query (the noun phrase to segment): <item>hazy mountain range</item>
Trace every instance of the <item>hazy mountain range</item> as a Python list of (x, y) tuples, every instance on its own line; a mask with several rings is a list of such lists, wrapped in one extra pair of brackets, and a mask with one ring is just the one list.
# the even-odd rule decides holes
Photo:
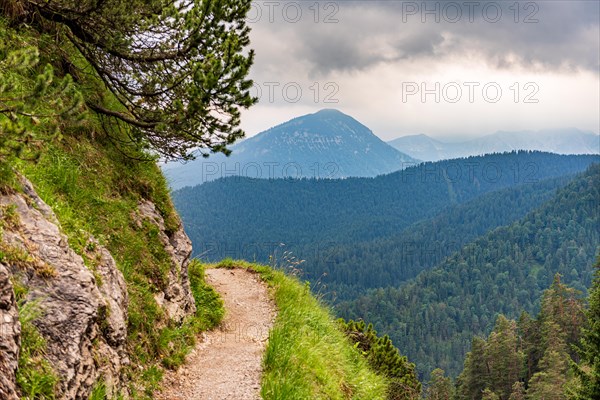
[(217, 153), (207, 158), (199, 158), (186, 164), (170, 163), (162, 166), (172, 188), (177, 189), (187, 186), (193, 186), (226, 176), (240, 176), (263, 179), (289, 177), (296, 178), (327, 178), (372, 177), (397, 171), (422, 161), (434, 161), (517, 150), (533, 150), (564, 154), (600, 154), (600, 136), (573, 128), (551, 130), (510, 132), (502, 131), (478, 138), (459, 142), (443, 141), (422, 134), (401, 137), (385, 143), (367, 127), (348, 115), (333, 109), (324, 109), (314, 113), (298, 117), (267, 130), (231, 146), (232, 154), (228, 157)]
[(515, 150), (536, 150), (562, 154), (600, 154), (600, 136), (573, 128), (565, 129), (511, 132), (501, 131), (483, 137), (461, 142), (444, 142), (423, 134), (417, 135), (404, 136), (388, 142), (393, 147), (415, 158), (425, 161), (433, 161)]
[(419, 162), (382, 141), (368, 128), (353, 118), (339, 111), (331, 109), (325, 109), (318, 112), (298, 117), (231, 146), (232, 153), (229, 157), (219, 154), (182, 164), (172, 163), (162, 167), (172, 187), (176, 189), (186, 186), (194, 186), (204, 182), (231, 175), (265, 179), (286, 177), (301, 178), (326, 178), (371, 177), (396, 171)]

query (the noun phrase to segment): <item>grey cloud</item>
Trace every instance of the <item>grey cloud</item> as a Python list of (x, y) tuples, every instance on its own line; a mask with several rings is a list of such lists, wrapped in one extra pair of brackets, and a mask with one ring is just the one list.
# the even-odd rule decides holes
[[(420, 15), (403, 15), (403, 4), (413, 3), (421, 9), (423, 2), (404, 2), (338, 1), (339, 10), (334, 16), (339, 23), (323, 23), (324, 13), (316, 24), (312, 19), (313, 13), (308, 8), (313, 2), (302, 3), (305, 18), (295, 23), (280, 19), (260, 27), (275, 35), (280, 35), (285, 32), (288, 43), (289, 56), (309, 64), (312, 73), (325, 75), (338, 71), (360, 71), (380, 63), (405, 59), (421, 59), (431, 62), (443, 62), (444, 57), (465, 54), (479, 54), (491, 65), (500, 69), (508, 69), (519, 66), (534, 66), (549, 70), (568, 69), (598, 70), (600, 48), (599, 3), (595, 1), (544, 1), (520, 3), (519, 23), (514, 23), (514, 9), (509, 9), (515, 2), (500, 2), (480, 1), (474, 13), (474, 22), (469, 21), (465, 2), (457, 1), (463, 10), (463, 15), (457, 23), (450, 23), (441, 16), (439, 24), (435, 22), (432, 15), (427, 15), (427, 23), (422, 23)], [(490, 2), (502, 7), (502, 16), (498, 22), (490, 23), (493, 13), (486, 18), (482, 11)], [(537, 23), (523, 23), (523, 19), (534, 10)], [(433, 9), (436, 3), (428, 0), (426, 7)], [(449, 2), (437, 2), (440, 11)], [(525, 10), (526, 3), (537, 4), (537, 10), (531, 6)], [(329, 2), (321, 2), (322, 6)]]

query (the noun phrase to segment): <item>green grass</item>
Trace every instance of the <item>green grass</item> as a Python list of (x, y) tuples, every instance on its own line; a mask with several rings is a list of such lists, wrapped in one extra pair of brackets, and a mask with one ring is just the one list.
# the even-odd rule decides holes
[[(161, 241), (158, 228), (148, 221), (140, 221), (136, 213), (141, 199), (151, 200), (163, 218), (167, 235), (179, 228), (179, 218), (174, 211), (166, 181), (156, 163), (156, 158), (132, 144), (126, 127), (105, 124), (94, 114), (86, 111), (64, 118), (59, 113), (53, 92), (48, 92), (48, 98), (29, 99), (27, 104), (38, 114), (49, 117), (22, 118), (16, 123), (5, 113), (0, 113), (0, 193), (13, 193), (21, 190), (15, 170), (32, 181), (38, 194), (52, 208), (72, 249), (79, 254), (96, 277), (95, 269), (98, 261), (94, 255), (95, 239), (110, 251), (126, 280), (129, 298), (127, 350), (131, 363), (125, 373), (132, 392), (131, 398), (151, 398), (154, 390), (159, 386), (164, 368), (175, 368), (183, 362), (198, 333), (217, 324), (223, 316), (223, 306), (215, 292), (205, 284), (202, 266), (196, 262), (190, 264), (191, 287), (199, 311), (181, 323), (170, 321), (155, 300), (155, 295), (167, 287), (171, 261)], [(0, 77), (6, 85), (0, 91), (4, 98), (23, 96), (35, 87), (37, 77), (52, 58), (43, 50), (52, 46), (53, 39), (25, 29), (15, 31), (0, 15)], [(50, 366), (42, 357), (45, 346), (33, 323), (39, 316), (23, 305), (22, 359), (19, 370), (19, 383), (24, 394), (30, 398), (52, 398), (56, 380), (52, 376)], [(0, 208), (0, 260), (28, 269), (50, 280), (57, 272), (30, 255), (27, 247), (23, 249), (3, 244), (1, 237), (3, 229), (15, 230), (20, 222), (13, 206)], [(116, 105), (100, 79), (87, 73), (75, 89), (87, 98), (101, 98)], [(32, 51), (26, 68), (18, 68), (6, 63), (7, 56), (26, 47), (40, 48), (40, 61), (36, 66)], [(107, 391), (104, 382), (97, 382), (92, 391), (92, 400), (104, 398)], [(20, 150), (12, 149), (23, 140), (23, 133), (31, 134), (33, 139)], [(81, 56), (74, 60), (80, 68), (91, 71)], [(55, 69), (55, 85), (59, 84), (62, 68), (58, 64)], [(77, 54), (74, 48), (66, 46), (61, 51)], [(19, 291), (26, 294), (27, 288), (21, 284)]]
[[(44, 118), (24, 122), (24, 127), (37, 135), (37, 148), (26, 149), (24, 154), (35, 156), (35, 161), (0, 155), (0, 194), (20, 190), (14, 168), (32, 181), (38, 194), (54, 211), (71, 246), (93, 272), (96, 261), (88, 256), (93, 237), (112, 254), (127, 283), (129, 299), (127, 351), (132, 364), (126, 371), (132, 399), (149, 399), (160, 385), (164, 368), (175, 368), (182, 364), (198, 333), (219, 323), (223, 316), (223, 304), (214, 290), (205, 284), (203, 266), (193, 261), (189, 267), (190, 285), (199, 311), (178, 325), (170, 321), (155, 300), (155, 295), (165, 287), (170, 263), (154, 224), (136, 222), (136, 210), (140, 200), (147, 199), (153, 202), (164, 219), (167, 231), (174, 232), (180, 222), (173, 208), (166, 182), (154, 160), (141, 150), (120, 143), (118, 150), (112, 143), (126, 141), (128, 132), (109, 127), (110, 140), (99, 120), (91, 113), (85, 113), (76, 119)], [(366, 362), (337, 327), (330, 312), (310, 294), (309, 287), (270, 268), (247, 264), (243, 266), (256, 270), (271, 287), (279, 312), (264, 359), (265, 372), (262, 387), (264, 399), (365, 399), (385, 399), (386, 381), (368, 368)], [(33, 399), (53, 399), (58, 380), (44, 356), (45, 342), (33, 323), (40, 316), (34, 309), (35, 302), (21, 304), (22, 340), (18, 382), (24, 396)], [(0, 58), (26, 45), (44, 48), (44, 36), (30, 36), (12, 29), (0, 18)], [(110, 97), (101, 82), (87, 76), (85, 86), (76, 88), (87, 97), (103, 97), (110, 102)], [(39, 68), (14, 76), (17, 93), (34, 86)], [(21, 261), (25, 267), (33, 262), (25, 252), (6, 247), (0, 250), (0, 258)], [(14, 210), (2, 210), (3, 219), (0, 227), (10, 228), (19, 222), (14, 220)], [(107, 387), (99, 380), (92, 390), (91, 400), (106, 398)], [(34, 106), (40, 114), (53, 115), (52, 102), (40, 102)], [(28, 288), (16, 283), (15, 288), (19, 296), (24, 296)], [(7, 124), (7, 117), (0, 113), (0, 124)], [(40, 68), (49, 60), (42, 54)], [(54, 136), (55, 128), (60, 128), (60, 135)]]
[(60, 143), (49, 143), (37, 163), (19, 162), (18, 169), (33, 182), (40, 197), (53, 209), (72, 248), (83, 257), (88, 267), (93, 271), (96, 260), (88, 257), (90, 246), (94, 246), (90, 239), (91, 235), (111, 252), (127, 283), (129, 299), (128, 318), (128, 351), (132, 367), (126, 372), (134, 398), (150, 398), (159, 384), (163, 368), (175, 368), (180, 365), (193, 345), (197, 333), (218, 323), (222, 309), (214, 292), (204, 284), (201, 267), (192, 261), (190, 275), (195, 298), (199, 303), (199, 313), (178, 324), (170, 321), (155, 300), (155, 294), (166, 287), (170, 260), (159, 237), (156, 226), (146, 221), (136, 223), (136, 212), (139, 201), (145, 199), (153, 201), (165, 221), (167, 231), (175, 231), (179, 221), (171, 203), (165, 179), (153, 161), (141, 162), (125, 157), (107, 140), (82, 134), (66, 135)]
[[(19, 313), (19, 320), (21, 324), (21, 344), (16, 377), (16, 381), (21, 390), (21, 393), (25, 399), (37, 399), (41, 400), (54, 399), (56, 386), (58, 382), (58, 378), (45, 358), (46, 342), (32, 322), (41, 314), (35, 302), (24, 303), (20, 299), (18, 303)], [(25, 289), (17, 292), (20, 297), (26, 293)]]
[(385, 378), (374, 373), (368, 366), (366, 361), (351, 344), (334, 319), (331, 312), (311, 294), (309, 285), (272, 268), (239, 261), (225, 260), (215, 267), (228, 268), (240, 267), (256, 271), (270, 287), (278, 309), (278, 313), (263, 360), (264, 372), (261, 393), (265, 400), (317, 400), (358, 399), (373, 400), (386, 398), (387, 382)]

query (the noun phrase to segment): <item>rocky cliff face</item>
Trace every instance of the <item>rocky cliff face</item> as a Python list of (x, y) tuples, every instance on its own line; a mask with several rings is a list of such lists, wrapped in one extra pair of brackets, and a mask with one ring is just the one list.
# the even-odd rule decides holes
[(15, 383), (15, 375), (17, 368), (20, 343), (21, 326), (18, 317), (18, 313), (12, 284), (10, 280), (10, 273), (4, 265), (0, 263), (0, 398), (5, 399), (18, 399), (17, 390)]
[(192, 252), (192, 246), (190, 240), (184, 231), (181, 224), (174, 233), (169, 234), (166, 229), (164, 220), (152, 202), (148, 201), (142, 201), (138, 207), (138, 213), (134, 218), (139, 225), (144, 220), (148, 220), (159, 228), (159, 238), (163, 245), (171, 260), (171, 265), (168, 276), (168, 280), (165, 290), (155, 296), (156, 301), (166, 312), (170, 319), (180, 322), (186, 316), (192, 314), (196, 311), (194, 300), (190, 288), (187, 270), (189, 259)]
[[(19, 351), (21, 331), (13, 286), (15, 281), (27, 290), (23, 302), (32, 304), (40, 315), (32, 321), (46, 342), (46, 357), (59, 379), (59, 395), (61, 399), (87, 399), (94, 384), (100, 379), (104, 381), (110, 394), (123, 389), (122, 368), (129, 363), (127, 352), (127, 314), (128, 298), (126, 282), (110, 252), (91, 238), (86, 248), (85, 260), (71, 248), (53, 212), (39, 197), (29, 182), (22, 178), (23, 192), (0, 195), (0, 249), (5, 254), (0, 260), (0, 398), (10, 400), (19, 398), (15, 378)], [(163, 219), (150, 201), (142, 201), (139, 207), (139, 218), (145, 218), (156, 224), (166, 252), (170, 255), (172, 265), (166, 290), (157, 296), (157, 301), (172, 319), (180, 320), (195, 311), (187, 274), (187, 265), (192, 245), (180, 226), (176, 232), (167, 234)]]

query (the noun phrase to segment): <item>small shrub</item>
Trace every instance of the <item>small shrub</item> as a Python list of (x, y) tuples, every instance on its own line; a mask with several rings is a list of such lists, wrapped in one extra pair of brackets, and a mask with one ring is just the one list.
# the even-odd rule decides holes
[(379, 374), (389, 379), (388, 394), (387, 396), (388, 400), (418, 399), (421, 391), (421, 384), (418, 380), (415, 369), (415, 365), (408, 362), (407, 358), (401, 355), (388, 336), (378, 337), (377, 333), (371, 324), (366, 325), (364, 321), (355, 322), (351, 320), (346, 323), (343, 319), (339, 319), (338, 321), (342, 330), (344, 331), (351, 341), (367, 360), (372, 369)]
[(46, 342), (32, 322), (41, 315), (36, 302), (20, 303), (19, 308), (19, 319), (21, 323), (21, 344), (16, 381), (22, 393), (26, 399), (54, 399), (56, 387), (58, 379), (45, 357)]

